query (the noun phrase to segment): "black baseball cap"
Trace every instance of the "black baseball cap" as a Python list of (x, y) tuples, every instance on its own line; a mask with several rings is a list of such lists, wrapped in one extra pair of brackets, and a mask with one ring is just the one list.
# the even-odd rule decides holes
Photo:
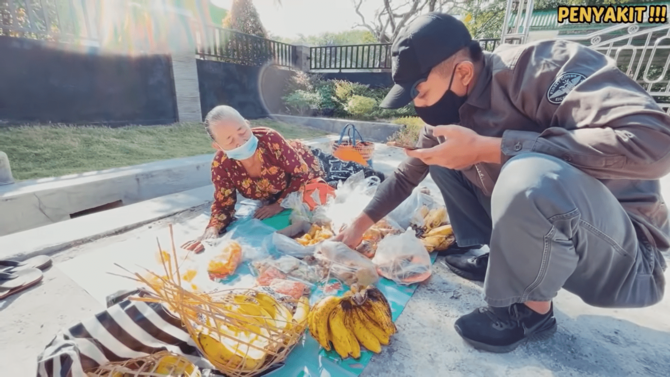
[(439, 13), (429, 13), (418, 17), (408, 24), (397, 37), (392, 46), (392, 77), (395, 84), (381, 103), (379, 107), (394, 109), (407, 105), (417, 94), (415, 86), (426, 79), (432, 68), (450, 57), (463, 48), (469, 46), (472, 41), (472, 37), (463, 23), (451, 15)]

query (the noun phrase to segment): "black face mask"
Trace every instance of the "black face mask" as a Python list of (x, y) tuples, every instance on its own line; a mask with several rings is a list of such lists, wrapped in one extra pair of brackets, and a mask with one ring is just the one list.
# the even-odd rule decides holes
[(454, 68), (449, 86), (443, 96), (433, 105), (425, 107), (414, 107), (417, 114), (426, 124), (434, 126), (456, 124), (460, 122), (459, 108), (467, 101), (467, 96), (460, 97), (454, 93), (451, 89), (456, 67)]

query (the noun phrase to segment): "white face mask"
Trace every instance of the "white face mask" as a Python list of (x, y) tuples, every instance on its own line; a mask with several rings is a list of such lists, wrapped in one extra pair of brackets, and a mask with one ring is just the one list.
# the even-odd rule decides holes
[(228, 151), (224, 149), (217, 143), (218, 146), (223, 150), (227, 157), (236, 160), (245, 160), (253, 156), (257, 149), (258, 139), (252, 134), (250, 138), (242, 145), (234, 149)]

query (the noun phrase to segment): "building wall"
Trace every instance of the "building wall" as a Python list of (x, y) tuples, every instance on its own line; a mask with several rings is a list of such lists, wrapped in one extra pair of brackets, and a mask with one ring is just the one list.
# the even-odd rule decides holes
[(258, 67), (215, 61), (197, 60), (198, 78), (199, 82), (201, 107), (203, 118), (213, 108), (219, 105), (228, 105), (234, 107), (246, 118), (251, 119), (265, 117), (272, 113), (281, 113), (283, 107), (281, 97), (289, 80), (294, 73), (289, 70), (282, 69), (272, 66)]
[(68, 45), (16, 38), (0, 37), (0, 124), (40, 123), (101, 124), (117, 125), (136, 124), (167, 124), (177, 120), (171, 61), (169, 56), (146, 56), (134, 58), (120, 55), (103, 54), (96, 48), (75, 48)]

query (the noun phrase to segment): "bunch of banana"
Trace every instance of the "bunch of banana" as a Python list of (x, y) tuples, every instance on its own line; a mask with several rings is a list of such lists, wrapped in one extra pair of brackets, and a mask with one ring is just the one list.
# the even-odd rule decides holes
[(390, 336), (396, 333), (397, 329), (392, 320), (390, 305), (382, 293), (375, 286), (368, 286), (364, 288), (354, 284), (351, 290), (345, 293), (343, 297), (328, 296), (314, 305), (308, 316), (308, 326), (311, 334), (323, 348), (329, 351), (333, 348), (343, 360), (350, 356), (357, 360), (361, 354), (361, 345), (366, 349), (375, 353), (381, 353), (381, 345), (389, 345)]
[(295, 307), (295, 312), (269, 294), (257, 291), (252, 294), (234, 294), (225, 301), (210, 304), (225, 309), (225, 320), (220, 319), (215, 326), (211, 318), (207, 318), (207, 326), (218, 328), (218, 333), (202, 326), (194, 339), (207, 358), (214, 364), (224, 365), (229, 368), (237, 368), (243, 371), (253, 371), (264, 363), (269, 352), (285, 346), (286, 342), (278, 343), (278, 339), (273, 339), (273, 334), (288, 330), (294, 327), (306, 325), (307, 318), (309, 314), (309, 302), (307, 297), (302, 297)]
[(453, 231), (451, 225), (446, 224), (447, 220), (447, 215), (446, 208), (442, 206), (434, 209), (430, 210), (424, 204), (418, 212), (418, 215), (423, 217), (422, 226), (414, 226), (418, 238), (422, 241), (428, 252), (432, 252), (436, 250), (443, 250), (449, 247), (454, 241)]

